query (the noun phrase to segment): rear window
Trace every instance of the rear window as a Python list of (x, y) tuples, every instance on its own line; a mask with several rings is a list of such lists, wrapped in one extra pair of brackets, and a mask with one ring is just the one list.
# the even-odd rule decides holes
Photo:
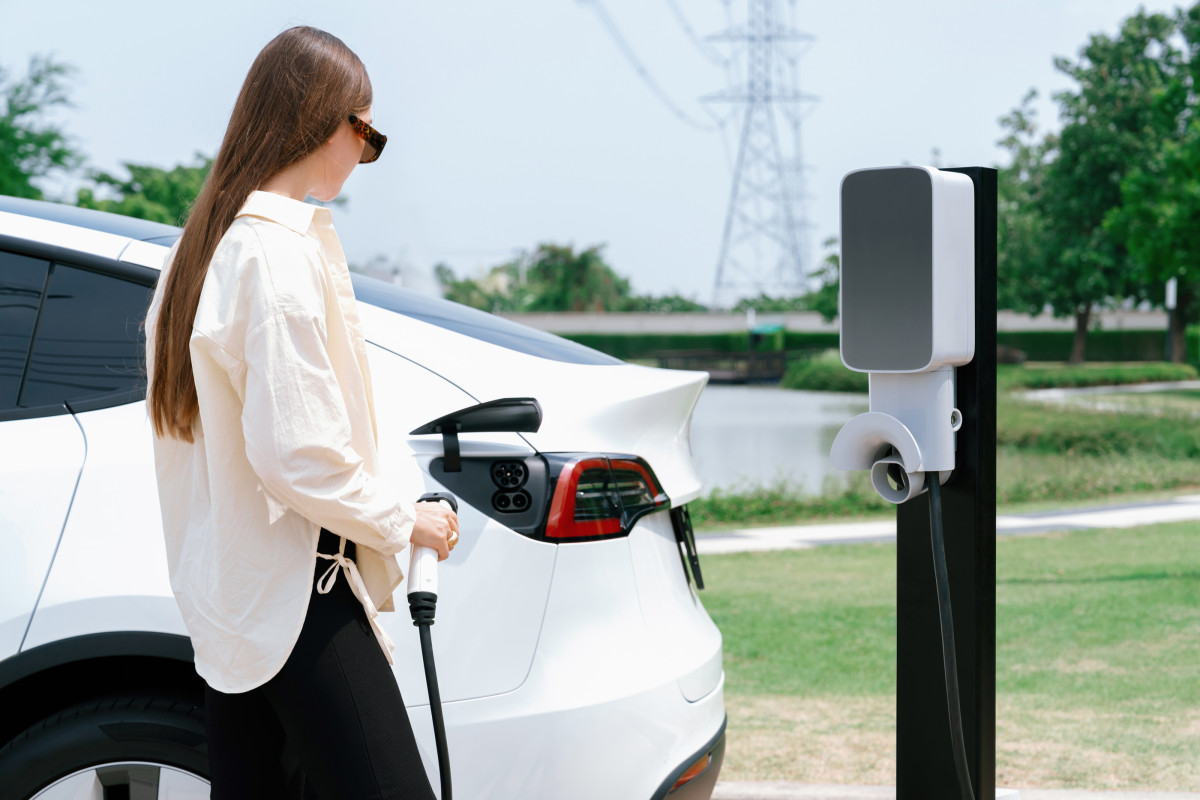
[(73, 410), (91, 410), (80, 401), (105, 399), (97, 407), (130, 402), (144, 398), (145, 384), (142, 363), (144, 337), (140, 324), (153, 291), (148, 287), (103, 274), (58, 263), (52, 267), (48, 287), (43, 297), (19, 399), (20, 407), (36, 407), (71, 403)]
[(15, 408), (26, 369), (39, 306), (49, 268), (49, 262), (18, 254), (0, 251), (0, 409)]
[(352, 277), (357, 300), (495, 345), (526, 354), (562, 362), (590, 365), (614, 365), (624, 363), (611, 356), (571, 341), (467, 306), (417, 293), (355, 272)]

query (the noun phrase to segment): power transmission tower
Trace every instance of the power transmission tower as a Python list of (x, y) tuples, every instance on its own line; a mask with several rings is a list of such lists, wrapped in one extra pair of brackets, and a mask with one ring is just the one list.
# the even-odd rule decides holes
[[(704, 39), (730, 48), (731, 80), (728, 89), (702, 97), (703, 102), (727, 104), (734, 110), (721, 123), (740, 116), (741, 128), (728, 208), (714, 286), (714, 304), (727, 307), (740, 297), (760, 294), (796, 294), (804, 291), (808, 245), (800, 127), (806, 104), (817, 99), (799, 91), (798, 60), (813, 37), (796, 29), (791, 19), (784, 19), (783, 0), (749, 0), (746, 21)], [(778, 121), (780, 115), (791, 130), (790, 149), (781, 139)], [(744, 76), (736, 73), (740, 53), (744, 52)], [(789, 0), (789, 17), (794, 17), (795, 0)]]

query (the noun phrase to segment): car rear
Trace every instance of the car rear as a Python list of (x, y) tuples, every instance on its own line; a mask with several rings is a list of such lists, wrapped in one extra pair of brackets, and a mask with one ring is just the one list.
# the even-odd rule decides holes
[[(486, 518), (485, 537), (507, 541), (516, 556), (496, 568), (509, 570), (505, 586), (484, 596), (466, 586), (443, 586), (446, 626), (436, 641), (439, 663), (466, 657), (461, 626), (483, 606), (507, 603), (506, 594), (545, 588), (545, 605), (525, 676), (509, 692), (488, 694), (450, 687), (445, 712), (456, 786), (471, 796), (487, 797), (708, 798), (722, 764), (725, 726), (721, 635), (702, 606), (699, 593), (703, 578), (685, 505), (702, 490), (690, 456), (689, 425), (707, 375), (639, 367), (573, 348), (549, 358), (538, 334), (491, 316), (446, 308), (446, 314), (466, 315), (472, 324), (379, 314), (388, 304), (375, 285), (359, 296), (379, 305), (362, 313), (371, 341), (437, 373), (480, 403), (504, 397), (535, 397), (543, 407), (544, 421), (537, 433), (460, 435), (461, 469), (448, 472), (438, 436), (409, 436), (407, 446), (432, 489), (456, 493), (463, 513)], [(419, 739), (431, 740), (423, 714), (414, 713)], [(524, 558), (543, 564), (552, 551), (550, 571), (530, 569)], [(508, 334), (535, 337), (537, 344), (515, 344)], [(474, 326), (505, 328), (494, 336)]]

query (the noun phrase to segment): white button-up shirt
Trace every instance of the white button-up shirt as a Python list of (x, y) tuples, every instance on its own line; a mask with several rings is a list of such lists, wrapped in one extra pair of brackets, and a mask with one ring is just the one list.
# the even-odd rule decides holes
[[(321, 585), (325, 591), (342, 571), (363, 604), (389, 663), (391, 645), (376, 618), (377, 610), (393, 611), (391, 595), (403, 577), (397, 554), (407, 547), (416, 514), (410, 501), (422, 487), (401, 487), (381, 475), (367, 353), (345, 258), (327, 210), (271, 193), (254, 191), (216, 248), (206, 276), (189, 344), (199, 405), (193, 444), (156, 436), (154, 449), (171, 584), (195, 650), (197, 672), (213, 689), (233, 694), (263, 685), (284, 665), (306, 619), (321, 526), (357, 543), (356, 562), (335, 557)], [(152, 301), (146, 323), (148, 370), (153, 368), (154, 334), (172, 250)]]

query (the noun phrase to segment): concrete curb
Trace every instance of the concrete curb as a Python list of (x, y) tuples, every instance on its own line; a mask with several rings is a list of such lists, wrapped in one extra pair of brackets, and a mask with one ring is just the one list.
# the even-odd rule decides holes
[[(808, 784), (784, 782), (728, 782), (718, 781), (711, 800), (895, 800), (895, 787), (824, 784)], [(1017, 790), (997, 789), (997, 798), (1028, 800), (1200, 800), (1200, 793), (1191, 793), (1120, 791), (1056, 790), (1023, 789)]]
[[(1002, 535), (1034, 534), (1055, 531), (1134, 527), (1152, 524), (1196, 520), (1200, 519), (1200, 495), (1188, 494), (1152, 502), (1087, 507), (1055, 511), (1036, 512), (1019, 515), (1001, 515), (997, 517), (997, 534)], [(894, 541), (896, 534), (895, 518), (861, 522), (841, 523), (820, 523), (804, 525), (740, 529), (709, 533), (697, 531), (697, 549), (700, 555), (810, 548), (824, 545)]]

